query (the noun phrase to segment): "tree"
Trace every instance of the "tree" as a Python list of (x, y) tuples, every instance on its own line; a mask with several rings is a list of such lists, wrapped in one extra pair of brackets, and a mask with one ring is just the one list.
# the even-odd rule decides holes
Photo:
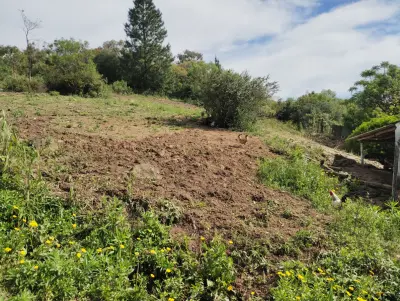
[(163, 44), (167, 36), (167, 31), (164, 26), (161, 12), (155, 6), (152, 0), (134, 0), (134, 7), (128, 11), (128, 23), (125, 24), (125, 31), (127, 36), (127, 40), (125, 44), (125, 50), (123, 55), (124, 77), (134, 90), (141, 92), (149, 91), (154, 92), (161, 90), (167, 73), (173, 60), (169, 44), (165, 46)]
[(192, 61), (196, 62), (203, 61), (203, 54), (202, 54), (198, 52), (187, 50), (186, 50), (181, 54), (179, 54), (177, 55), (178, 59), (178, 63), (181, 64), (185, 62)]
[(24, 10), (20, 10), (20, 11), (24, 26), (23, 29), (25, 35), (26, 43), (27, 47), (26, 50), (28, 57), (28, 74), (29, 80), (31, 80), (32, 74), (33, 64), (33, 60), (34, 44), (31, 42), (30, 37), (30, 33), (34, 30), (40, 28), (41, 24), (40, 20), (33, 21), (31, 20), (25, 15)]
[(363, 71), (361, 74), (362, 79), (356, 82), (354, 86), (349, 89), (353, 94), (352, 99), (361, 107), (365, 109), (373, 109), (380, 108), (385, 114), (396, 114), (400, 113), (400, 69), (399, 67), (388, 62), (382, 62), (379, 66), (375, 66), (368, 70)]
[(113, 40), (109, 41), (103, 43), (103, 47), (96, 50), (96, 56), (94, 57), (94, 61), (100, 74), (107, 80), (107, 82), (111, 84), (117, 81), (121, 80), (122, 76), (121, 71), (121, 66), (120, 62), (121, 60), (124, 43), (123, 41), (117, 41)]

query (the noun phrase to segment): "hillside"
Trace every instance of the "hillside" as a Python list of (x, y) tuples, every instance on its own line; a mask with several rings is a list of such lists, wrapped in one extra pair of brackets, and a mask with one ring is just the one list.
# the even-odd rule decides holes
[[(211, 241), (217, 235), (228, 247), (228, 254), (233, 258), (237, 278), (232, 284), (234, 289), (230, 299), (244, 300), (271, 297), (271, 289), (281, 277), (277, 273), (288, 260), (297, 260), (305, 264), (312, 264), (322, 254), (335, 249), (331, 226), (343, 227), (337, 214), (331, 211), (329, 194), (319, 196), (320, 205), (294, 193), (263, 184), (259, 174), (261, 162), (285, 159), (266, 143), (276, 133), (271, 124), (270, 131), (264, 128), (251, 136), (246, 146), (239, 143), (235, 132), (206, 127), (201, 124), (201, 110), (197, 107), (184, 103), (144, 96), (114, 96), (109, 99), (90, 99), (39, 94), (29, 99), (23, 94), (2, 93), (0, 97), (1, 108), (6, 112), (7, 120), (16, 129), (18, 136), (40, 152), (39, 169), (43, 179), (51, 189), (51, 194), (60, 197), (81, 210), (83, 217), (102, 209), (102, 199), (116, 197), (124, 202), (125, 210), (130, 216), (140, 210), (157, 212), (161, 222), (172, 225), (169, 234), (173, 241), (187, 242), (189, 252), (197, 253), (202, 251), (201, 240)], [(292, 139), (294, 145), (307, 145), (318, 152), (321, 147), (327, 154), (338, 154), (337, 150), (329, 149), (293, 132), (286, 132), (284, 125), (280, 128), (281, 138)], [(360, 269), (360, 292), (371, 283), (368, 274), (381, 263), (375, 262), (376, 266), (368, 265), (365, 280)], [(276, 300), (293, 300), (288, 296), (279, 298), (279, 289), (275, 296)], [(393, 236), (392, 249), (398, 243), (397, 232)], [(387, 300), (375, 294), (374, 287), (369, 294), (380, 300)], [(351, 215), (358, 207), (351, 207), (347, 213)], [(345, 246), (352, 243), (339, 240)], [(346, 297), (345, 290), (338, 296)], [(281, 127), (274, 122), (274, 127)]]

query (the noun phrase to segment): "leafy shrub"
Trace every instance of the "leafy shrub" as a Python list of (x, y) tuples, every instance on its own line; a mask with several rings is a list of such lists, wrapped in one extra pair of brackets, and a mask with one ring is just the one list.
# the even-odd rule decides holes
[(15, 75), (13, 76), (7, 76), (4, 80), (2, 86), (3, 84), (3, 88), (5, 91), (18, 92), (42, 92), (46, 91), (46, 87), (43, 78), (39, 77), (32, 77), (30, 82), (29, 78), (23, 75)]
[(58, 96), (61, 94), (57, 91), (49, 91), (49, 95), (52, 96)]
[(219, 127), (225, 127), (241, 129), (247, 129), (253, 125), (257, 118), (261, 115), (263, 107), (273, 92), (270, 88), (271, 84), (268, 82), (268, 78), (252, 78), (246, 73), (240, 74), (230, 71), (217, 69), (212, 70), (203, 88), (202, 99), (201, 99), (205, 109), (211, 120)]
[(112, 84), (112, 88), (113, 92), (117, 93), (118, 94), (131, 94), (132, 92), (132, 90), (128, 85), (126, 81), (120, 80), (121, 81), (116, 81)]

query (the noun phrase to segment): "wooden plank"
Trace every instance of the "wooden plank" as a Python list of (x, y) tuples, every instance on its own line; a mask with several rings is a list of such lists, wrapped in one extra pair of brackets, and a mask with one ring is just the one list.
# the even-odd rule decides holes
[(394, 200), (397, 201), (398, 199), (398, 192), (400, 180), (400, 122), (396, 124), (395, 137), (395, 152), (393, 168), (393, 174), (392, 191), (392, 195)]
[(364, 166), (364, 159), (365, 155), (364, 154), (363, 144), (361, 141), (360, 146), (361, 161), (361, 165)]

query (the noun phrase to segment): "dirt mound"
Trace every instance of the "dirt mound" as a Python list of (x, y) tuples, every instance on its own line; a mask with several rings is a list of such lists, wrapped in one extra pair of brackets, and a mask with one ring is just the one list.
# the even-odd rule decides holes
[(136, 200), (149, 200), (153, 205), (160, 199), (167, 199), (183, 208), (184, 216), (175, 231), (212, 237), (217, 231), (227, 239), (235, 239), (238, 235), (267, 241), (273, 239), (286, 240), (312, 221), (311, 227), (319, 227), (327, 219), (313, 210), (308, 202), (284, 192), (269, 189), (257, 181), (258, 158), (274, 156), (258, 138), (250, 137), (246, 146), (237, 142), (237, 133), (226, 131), (199, 129), (189, 129), (159, 136), (148, 137), (138, 141), (124, 141), (93, 135), (82, 135), (66, 131), (60, 132), (51, 129), (43, 117), (20, 125), (21, 134), (26, 138), (40, 141), (45, 139), (57, 151), (47, 153), (44, 148), (42, 158), (45, 162), (44, 174), (57, 192), (67, 195), (72, 186), (77, 199), (90, 200), (94, 205), (102, 195), (123, 197), (129, 194)]

